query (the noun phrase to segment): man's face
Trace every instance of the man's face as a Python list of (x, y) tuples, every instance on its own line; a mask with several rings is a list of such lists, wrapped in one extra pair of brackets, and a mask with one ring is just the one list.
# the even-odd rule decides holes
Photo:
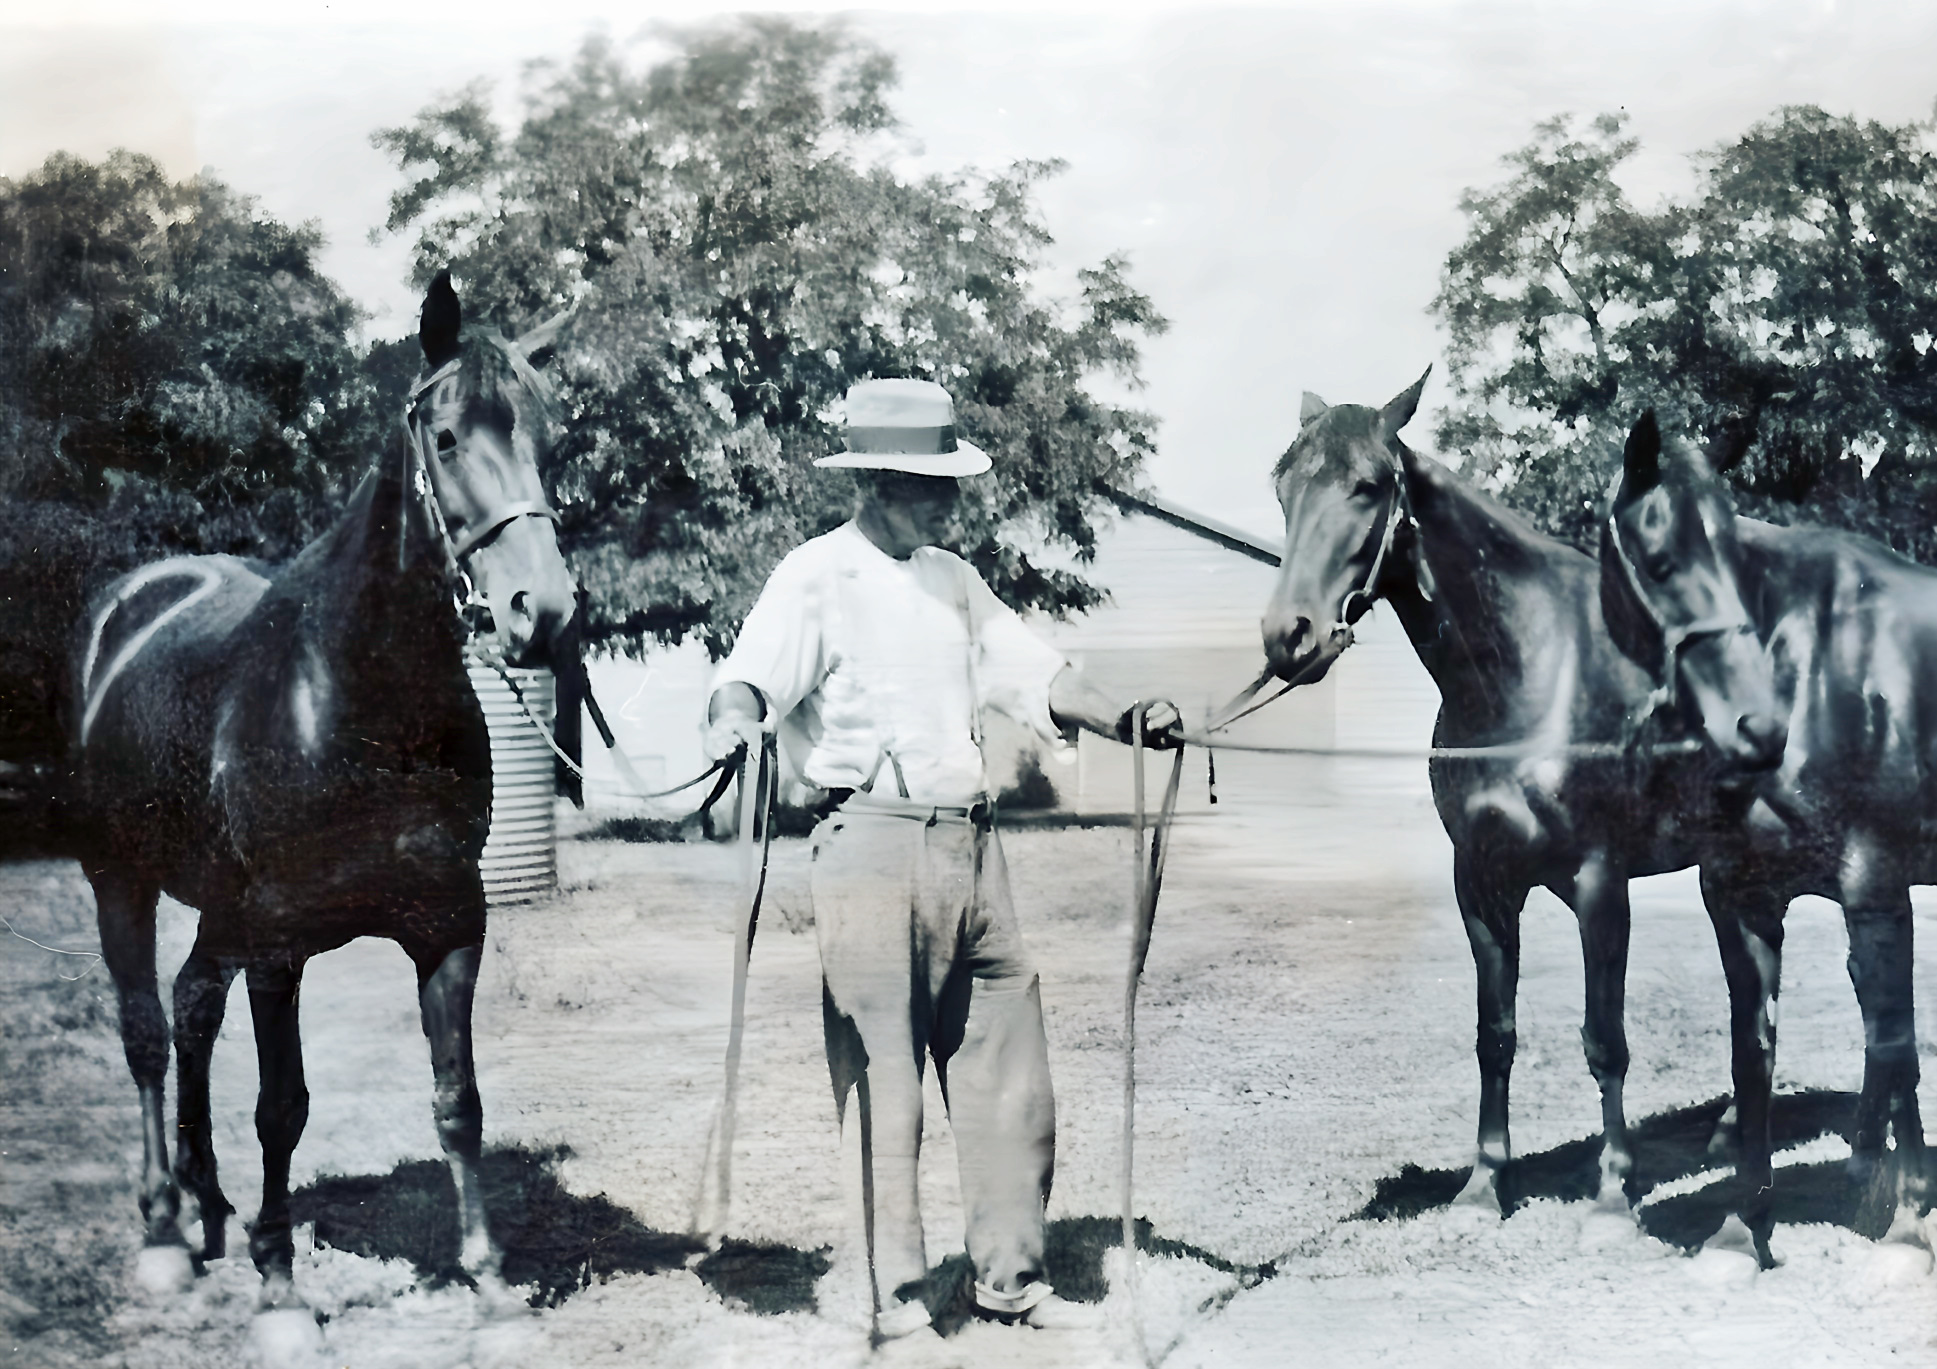
[(871, 480), (871, 497), (882, 525), (899, 543), (911, 549), (946, 541), (952, 531), (959, 490), (955, 478), (927, 476), (888, 471), (874, 473)]

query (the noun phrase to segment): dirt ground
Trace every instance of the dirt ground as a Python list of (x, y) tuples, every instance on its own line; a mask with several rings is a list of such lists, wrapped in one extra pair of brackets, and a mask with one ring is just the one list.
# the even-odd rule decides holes
[[(1527, 908), (1514, 1104), (1519, 1209), (1507, 1220), (1449, 1202), (1469, 1158), (1476, 1102), (1471, 965), (1450, 893), (1450, 854), (1413, 761), (1219, 762), (1227, 801), (1179, 829), (1141, 1002), (1137, 1195), (1152, 1232), (1132, 1308), (1108, 1222), (1117, 1209), (1121, 997), (1129, 897), (1128, 833), (1119, 827), (1009, 832), (1016, 900), (1043, 977), (1060, 1118), (1050, 1275), (1074, 1296), (1102, 1299), (1105, 1330), (1087, 1334), (959, 1324), (961, 1217), (946, 1121), (933, 1086), (923, 1181), (941, 1337), (898, 1343), (874, 1356), (882, 1365), (1135, 1365), (1138, 1339), (1164, 1365), (1820, 1365), (1937, 1364), (1937, 1282), (1928, 1248), (1869, 1240), (1883, 1218), (1841, 1179), (1841, 1127), (1860, 1074), (1861, 1033), (1836, 909), (1807, 901), (1792, 911), (1782, 1008), (1778, 1268), (1763, 1274), (1722, 1235), (1690, 1257), (1724, 1214), (1729, 1177), (1702, 1153), (1728, 1081), (1724, 986), (1691, 875), (1637, 882), (1629, 991), (1630, 1107), (1652, 1191), (1636, 1217), (1589, 1201), (1597, 1096), (1580, 1054), (1581, 973), (1572, 917), (1543, 892)], [(73, 866), (0, 869), (0, 983), (0, 1354), (9, 1365), (153, 1368), (271, 1363), (409, 1369), (547, 1365), (857, 1365), (869, 1361), (854, 1207), (821, 1059), (818, 979), (802, 841), (782, 841), (754, 961), (729, 1246), (703, 1259), (688, 1239), (719, 1084), (737, 867), (728, 847), (566, 841), (559, 898), (495, 916), (476, 1014), (494, 1224), (521, 1300), (502, 1306), (447, 1278), (454, 1237), (408, 963), (390, 944), (362, 941), (312, 964), (301, 996), (313, 1112), (296, 1160), (299, 1287), (324, 1320), (318, 1353), (251, 1318), (255, 1282), (242, 1234), (188, 1293), (156, 1298), (136, 1284), (138, 1132), (106, 972), (18, 939), (79, 951), (93, 946), (92, 900)], [(226, 1189), (247, 1220), (260, 1180), (248, 1011), (239, 985), (215, 1060), (215, 1123)], [(1921, 1037), (1934, 1045), (1931, 901), (1919, 891)], [(161, 960), (171, 974), (192, 940), (193, 913), (164, 903)]]

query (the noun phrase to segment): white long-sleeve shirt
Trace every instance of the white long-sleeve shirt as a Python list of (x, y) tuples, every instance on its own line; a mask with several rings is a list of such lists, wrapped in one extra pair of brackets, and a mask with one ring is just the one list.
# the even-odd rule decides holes
[(1067, 662), (998, 600), (969, 564), (946, 550), (928, 547), (898, 561), (875, 546), (852, 521), (795, 549), (777, 566), (742, 626), (735, 648), (715, 672), (711, 688), (742, 681), (760, 692), (798, 774), (820, 788), (863, 788), (873, 779), (877, 794), (896, 793), (896, 761), (910, 797), (925, 802), (953, 802), (984, 791), (986, 779), (975, 720), (978, 707), (994, 708), (1050, 740), (1060, 739), (1048, 707), (1049, 686)]

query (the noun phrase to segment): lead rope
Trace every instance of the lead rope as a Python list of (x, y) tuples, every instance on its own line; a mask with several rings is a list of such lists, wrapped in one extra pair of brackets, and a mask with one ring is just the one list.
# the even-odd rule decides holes
[[(625, 783), (636, 798), (649, 801), (668, 797), (694, 787), (713, 776), (719, 777), (709, 796), (698, 811), (709, 811), (723, 794), (732, 777), (733, 763), (729, 758), (715, 761), (693, 777), (665, 789), (650, 792), (604, 722), (602, 715), (593, 703), (594, 717), (604, 742)], [(559, 746), (550, 728), (538, 714), (507, 666), (496, 654), (473, 645), (472, 651), (476, 658), (496, 672), (511, 692), (526, 718), (559, 762), (582, 781), (590, 782), (585, 770)], [(592, 702), (588, 680), (585, 690), (587, 701)]]
[[(703, 1175), (701, 1201), (695, 1205), (693, 1227), (714, 1251), (720, 1247), (731, 1211), (733, 1151), (737, 1128), (737, 1105), (751, 949), (756, 932), (770, 858), (774, 808), (778, 785), (778, 768), (774, 734), (764, 733), (758, 761), (743, 753), (740, 765), (739, 837), (744, 913), (736, 922), (731, 1002), (722, 1096), (708, 1143), (713, 1165)], [(708, 1187), (713, 1197), (710, 1216), (701, 1218)]]
[(1121, 1152), (1122, 1241), (1125, 1287), (1129, 1301), (1133, 1343), (1143, 1363), (1152, 1365), (1140, 1312), (1134, 1190), (1136, 1008), (1138, 991), (1148, 954), (1168, 848), (1168, 836), (1179, 792), (1183, 755), (1182, 746), (1176, 748), (1158, 819), (1146, 850), (1145, 733), (1147, 706), (1140, 701), (1132, 706), (1133, 794), (1133, 912), (1130, 954), (1124, 994), (1124, 1031), (1123, 1118)]

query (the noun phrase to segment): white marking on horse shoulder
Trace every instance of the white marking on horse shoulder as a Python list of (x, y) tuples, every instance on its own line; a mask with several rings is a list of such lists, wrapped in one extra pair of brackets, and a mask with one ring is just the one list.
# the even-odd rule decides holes
[[(222, 572), (198, 558), (178, 557), (159, 562), (132, 573), (117, 589), (112, 599), (97, 612), (91, 625), (89, 644), (83, 663), (81, 685), (87, 701), (81, 724), (81, 742), (84, 746), (109, 688), (161, 627), (215, 592), (223, 582)], [(98, 682), (93, 677), (107, 623), (132, 597), (154, 582), (174, 577), (196, 577), (201, 582), (185, 596), (168, 607), (128, 639), (107, 666)]]
[(331, 679), (327, 663), (313, 643), (307, 643), (291, 692), (291, 712), (297, 728), (299, 743), (305, 753), (313, 758), (320, 748), (321, 729), (320, 723), (330, 695)]

